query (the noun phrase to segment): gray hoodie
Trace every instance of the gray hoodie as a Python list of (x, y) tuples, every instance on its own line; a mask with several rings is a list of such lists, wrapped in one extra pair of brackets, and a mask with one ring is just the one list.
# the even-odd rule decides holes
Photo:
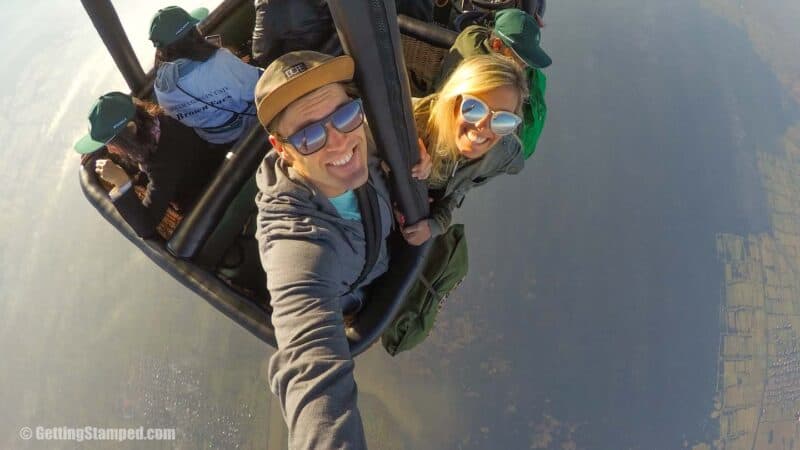
[(499, 140), (483, 157), (472, 160), (463, 157), (455, 161), (449, 170), (451, 174), (443, 186), (429, 186), (429, 190), (439, 191), (436, 200), (430, 205), (430, 218), (428, 222), (433, 237), (443, 234), (451, 223), (453, 210), (461, 205), (467, 192), (473, 188), (487, 183), (491, 178), (505, 173), (510, 174), (518, 174), (524, 167), (525, 160), (519, 138), (514, 135), (506, 135)]
[[(268, 153), (256, 175), (259, 192), (256, 197), (258, 211), (257, 236), (262, 264), (266, 272), (273, 311), (272, 316), (278, 347), (270, 361), (268, 371), (271, 389), (280, 399), (283, 415), (289, 430), (289, 449), (365, 449), (366, 445), (360, 416), (357, 405), (357, 390), (353, 375), (354, 365), (346, 337), (342, 310), (353, 296), (363, 296), (363, 288), (345, 296), (351, 284), (356, 281), (362, 271), (366, 255), (364, 230), (361, 222), (343, 219), (327, 198), (289, 166), (273, 150)], [(387, 270), (389, 260), (385, 241), (393, 223), (387, 187), (379, 171), (376, 160), (370, 159), (370, 181), (378, 195), (381, 212), (383, 244), (375, 266), (360, 286), (365, 286)]]

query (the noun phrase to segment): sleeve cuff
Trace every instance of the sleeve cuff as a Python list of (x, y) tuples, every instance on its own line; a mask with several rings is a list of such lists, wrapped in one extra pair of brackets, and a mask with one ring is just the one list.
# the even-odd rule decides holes
[(129, 181), (120, 187), (114, 187), (109, 193), (109, 197), (111, 198), (112, 202), (116, 200), (126, 193), (132, 186), (132, 182)]
[(434, 219), (427, 219), (428, 221), (429, 228), (431, 233), (431, 237), (436, 237), (442, 235), (444, 231), (438, 222)]

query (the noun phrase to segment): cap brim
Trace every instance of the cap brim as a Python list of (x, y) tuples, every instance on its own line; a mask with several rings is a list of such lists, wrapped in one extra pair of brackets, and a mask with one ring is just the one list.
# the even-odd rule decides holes
[(257, 104), (258, 118), (261, 124), (266, 127), (275, 116), (297, 99), (325, 85), (340, 82), (348, 82), (353, 79), (354, 69), (354, 63), (352, 58), (346, 55), (334, 58), (308, 70), (283, 84), (267, 95)]
[(100, 149), (105, 146), (105, 143), (93, 140), (88, 134), (75, 143), (74, 147), (75, 151), (81, 154), (86, 154), (91, 153)]
[(200, 7), (193, 10), (189, 13), (189, 15), (199, 22), (200, 22), (207, 18), (209, 14), (209, 9), (204, 7)]
[(552, 60), (539, 46), (533, 47), (527, 55), (520, 54), (519, 52), (515, 52), (531, 67), (539, 69), (548, 67), (552, 64)]

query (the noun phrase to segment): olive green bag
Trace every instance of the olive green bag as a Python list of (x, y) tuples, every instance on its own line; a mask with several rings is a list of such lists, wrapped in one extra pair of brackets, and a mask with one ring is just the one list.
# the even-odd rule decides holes
[(422, 271), (415, 284), (410, 290), (401, 310), (382, 336), (381, 341), (387, 352), (393, 356), (403, 351), (410, 350), (425, 340), (432, 330), (438, 313), (450, 292), (456, 288), (466, 276), (468, 268), (468, 254), (463, 225), (457, 224), (452, 226), (442, 235), (435, 238)]

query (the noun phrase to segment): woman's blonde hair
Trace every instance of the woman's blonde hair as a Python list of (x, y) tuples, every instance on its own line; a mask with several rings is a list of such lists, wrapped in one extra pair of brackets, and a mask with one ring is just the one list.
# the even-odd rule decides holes
[(499, 55), (489, 54), (470, 57), (462, 61), (449, 77), (439, 91), (420, 100), (414, 106), (414, 116), (417, 129), (431, 157), (433, 167), (428, 181), (429, 185), (438, 186), (445, 182), (453, 163), (459, 158), (460, 153), (456, 145), (457, 131), (457, 109), (462, 95), (479, 95), (503, 87), (511, 87), (519, 92), (519, 102), (514, 112), (520, 114), (523, 99), (528, 97), (528, 89), (525, 73), (517, 64), (510, 59)]

